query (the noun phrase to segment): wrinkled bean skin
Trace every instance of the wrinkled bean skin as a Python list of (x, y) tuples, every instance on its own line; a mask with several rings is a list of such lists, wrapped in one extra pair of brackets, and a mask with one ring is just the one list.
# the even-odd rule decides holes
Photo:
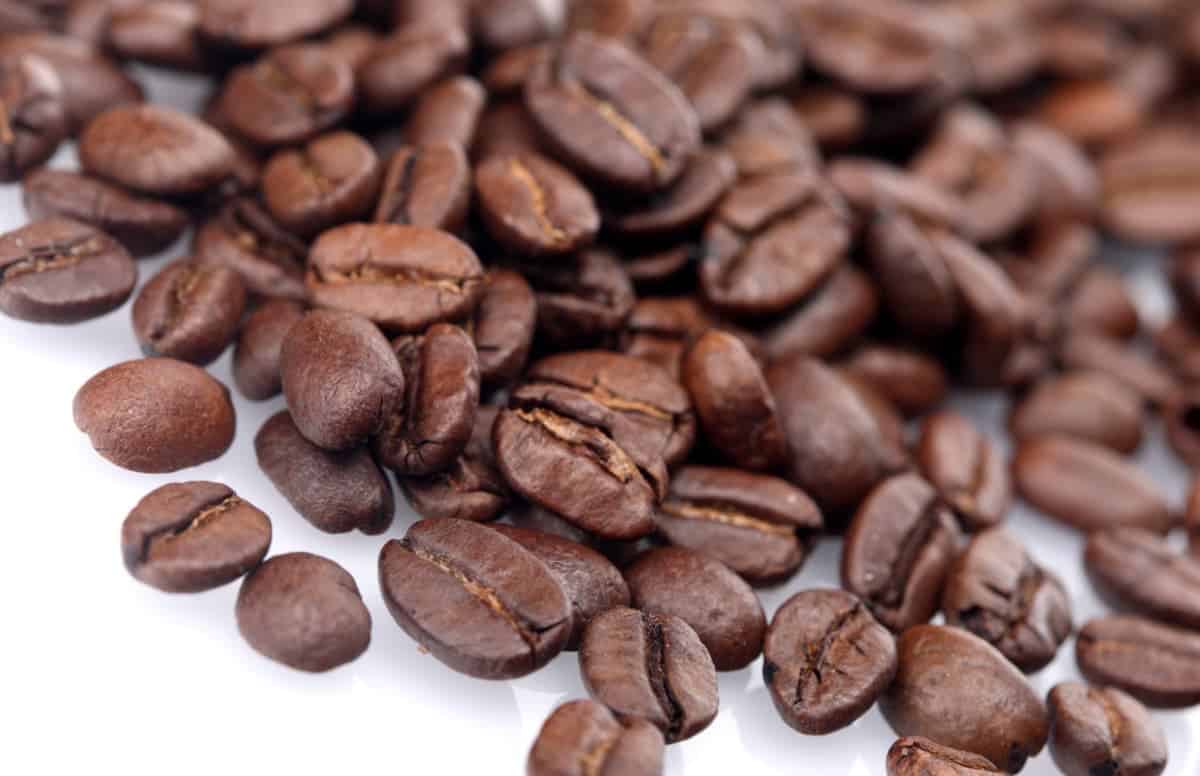
[(139, 293), (132, 307), (133, 328), (139, 344), (146, 355), (169, 357), (205, 366), (218, 358), (235, 338), (247, 301), (246, 289), (239, 275), (233, 269), (199, 265), (189, 260), (183, 260), (168, 265), (148, 282)]
[(663, 768), (664, 741), (661, 733), (651, 723), (638, 719), (621, 722), (604, 705), (588, 700), (577, 700), (560, 705), (544, 723), (529, 753), (526, 769), (527, 776), (645, 776), (660, 776)]
[(232, 582), (257, 566), (267, 553), (272, 537), (271, 522), (265, 514), (239, 497), (227, 486), (210, 482), (187, 482), (165, 485), (153, 491), (139, 502), (123, 522), (121, 533), (122, 553), (126, 567), (136, 579), (162, 591), (184, 593), (206, 591)]
[(237, 599), (236, 612), (239, 631), (251, 647), (268, 658), (302, 671), (324, 672), (353, 661), (366, 650), (370, 642), (371, 618), (352, 576), (333, 561), (307, 553), (291, 553), (270, 558), (244, 580)]
[(1135, 616), (1109, 616), (1089, 621), (1079, 633), (1076, 642), (1076, 658), (1081, 674), (1093, 684), (1118, 688), (1153, 708), (1177, 709), (1193, 706), (1200, 702), (1200, 636), (1193, 631), (1162, 624)]
[(256, 401), (265, 401), (283, 392), (280, 364), (283, 343), (291, 329), (305, 314), (302, 304), (286, 299), (279, 299), (266, 302), (247, 317), (242, 327), (233, 355), (233, 373), (236, 386), (246, 398)]
[(917, 458), (923, 473), (968, 529), (978, 530), (996, 525), (1004, 519), (1011, 501), (1011, 485), (1007, 464), (998, 448), (963, 416), (951, 411), (943, 411), (926, 420), (918, 445)]
[(463, 520), (425, 520), (411, 527), (403, 540), (391, 540), (384, 546), (379, 559), (380, 583), (388, 609), (402, 629), (448, 667), (471, 676), (491, 679), (516, 678), (538, 669), (562, 650), (571, 631), (573, 618), (568, 598), (547, 566), (522, 545), (488, 527)]
[(258, 465), (278, 490), (304, 519), (323, 532), (337, 534), (358, 530), (369, 535), (382, 534), (391, 525), (396, 508), (390, 481), (365, 448), (336, 452), (322, 449), (303, 437), (289, 412), (283, 411), (268, 419), (256, 435), (254, 443)]
[(1085, 568), (1093, 587), (1112, 606), (1145, 615), (1170, 624), (1196, 629), (1200, 627), (1200, 563), (1189, 555), (1177, 553), (1160, 535), (1132, 528), (1093, 532), (1088, 538), (1084, 555)]
[(74, 417), (77, 427), (89, 436), (97, 452), (117, 466), (141, 473), (169, 473), (211, 461), (223, 455), (232, 444), (235, 430), (235, 412), (226, 388), (197, 366), (170, 359), (152, 358), (121, 363), (100, 372), (81, 387), (74, 399)]
[(1119, 689), (1092, 687), (1080, 682), (1064, 682), (1054, 687), (1047, 698), (1051, 718), (1050, 751), (1055, 763), (1066, 776), (1092, 776), (1099, 773), (1128, 774), (1132, 776), (1158, 776), (1166, 768), (1168, 757), (1167, 741), (1159, 724), (1142, 704)]
[(764, 643), (763, 677), (778, 712), (789, 726), (807, 735), (825, 735), (848, 726), (869, 710), (894, 677), (897, 669), (896, 641), (855, 596), (839, 590), (812, 590), (795, 594), (774, 615)]
[(889, 750), (887, 757), (887, 776), (1003, 776), (1003, 772), (994, 765), (987, 758), (977, 754), (947, 747), (923, 737), (909, 737), (897, 740)]

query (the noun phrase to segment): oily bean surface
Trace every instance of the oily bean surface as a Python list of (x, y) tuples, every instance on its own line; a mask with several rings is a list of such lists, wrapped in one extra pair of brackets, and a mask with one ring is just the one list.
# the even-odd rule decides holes
[(1167, 740), (1159, 723), (1143, 705), (1129, 695), (1114, 688), (1092, 687), (1080, 682), (1064, 682), (1054, 687), (1047, 698), (1051, 718), (1050, 751), (1055, 763), (1065, 776), (1092, 776), (1098, 773), (1130, 774), (1140, 776), (1156, 776), (1164, 771), (1168, 760)]
[(519, 377), (527, 362), (534, 340), (538, 310), (536, 297), (529, 283), (519, 273), (503, 269), (492, 269), (486, 275), (484, 287), (471, 327), (479, 362), (481, 384), (485, 391), (509, 385)]

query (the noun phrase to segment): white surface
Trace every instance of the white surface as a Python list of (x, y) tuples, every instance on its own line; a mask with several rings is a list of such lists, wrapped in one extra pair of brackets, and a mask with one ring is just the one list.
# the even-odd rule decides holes
[[(281, 399), (257, 405), (236, 397), (239, 434), (233, 450), (213, 464), (172, 475), (146, 476), (122, 471), (102, 460), (72, 424), (71, 403), (77, 388), (99, 369), (138, 356), (126, 307), (100, 320), (74, 327), (40, 327), (0, 318), (4, 392), (0, 407), (0, 466), (6, 486), (1, 524), (4, 638), (0, 639), (0, 690), (4, 719), (0, 732), (0, 773), (242, 774), (523, 773), (525, 753), (547, 714), (564, 700), (585, 697), (574, 653), (564, 653), (538, 674), (513, 682), (483, 682), (454, 673), (420, 651), (393, 622), (381, 600), (376, 577), (376, 554), (387, 537), (325, 536), (297, 516), (256, 467), (251, 439), (263, 421), (284, 405)], [(317, 677), (293, 671), (258, 656), (239, 637), (232, 612), (238, 585), (195, 596), (163, 594), (136, 582), (122, 569), (118, 529), (130, 507), (162, 483), (207, 478), (225, 483), (272, 516), (275, 534), (272, 554), (305, 549), (336, 559), (355, 576), (374, 620), (372, 644), (362, 659)], [(733, 774), (883, 775), (885, 753), (895, 737), (876, 710), (845, 731), (823, 738), (802, 737), (780, 722), (762, 685), (760, 661), (748, 669), (720, 676), (721, 713), (707, 732), (667, 751), (667, 772), (673, 776), (726, 776)], [(1104, 611), (1083, 577), (1079, 535), (1018, 507), (1009, 522), (1039, 560), (1061, 575), (1075, 599), (1077, 624)], [(1200, 774), (1200, 712), (1157, 714), (1170, 737), (1170, 776)], [(840, 542), (829, 538), (792, 582), (761, 596), (769, 615), (795, 590), (836, 585)], [(1140, 458), (1177, 504), (1182, 501), (1187, 475), (1162, 446), (1157, 431)], [(955, 401), (999, 438), (1005, 405), (993, 397), (960, 397)], [(204, 94), (201, 81), (149, 81), (158, 100), (193, 107)], [(1039, 693), (1077, 674), (1070, 641), (1052, 666), (1031, 678)], [(1155, 274), (1145, 266), (1132, 275), (1149, 317), (1161, 318), (1164, 302)], [(0, 232), (25, 223), (17, 186), (0, 186)], [(400, 536), (415, 518), (401, 499), (392, 536)], [(1057, 773), (1045, 753), (1023, 771), (1031, 776)], [(211, 368), (217, 378), (232, 386), (228, 353)], [(165, 263), (161, 258), (141, 263), (143, 281)], [(71, 167), (74, 157), (64, 150), (54, 166)]]

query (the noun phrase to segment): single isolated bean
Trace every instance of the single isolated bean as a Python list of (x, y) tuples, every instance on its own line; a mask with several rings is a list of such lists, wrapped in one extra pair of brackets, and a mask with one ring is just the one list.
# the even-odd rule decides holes
[(1080, 682), (1063, 682), (1053, 688), (1047, 697), (1051, 718), (1050, 751), (1055, 763), (1065, 776), (1093, 776), (1104, 773), (1138, 776), (1157, 776), (1165, 770), (1168, 759), (1167, 740), (1160, 725), (1143, 705), (1127, 694), (1115, 688), (1092, 687)]

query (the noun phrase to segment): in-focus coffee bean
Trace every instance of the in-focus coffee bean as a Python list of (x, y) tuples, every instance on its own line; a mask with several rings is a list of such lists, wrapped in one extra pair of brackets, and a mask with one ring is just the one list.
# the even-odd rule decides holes
[(1054, 687), (1047, 698), (1051, 718), (1050, 751), (1055, 763), (1065, 776), (1094, 776), (1099, 773), (1134, 774), (1141, 776), (1156, 776), (1165, 770), (1168, 759), (1167, 741), (1160, 725), (1143, 705), (1129, 695), (1115, 688), (1092, 687), (1080, 682), (1064, 682)]
[(187, 258), (168, 265), (144, 285), (133, 304), (132, 317), (134, 333), (143, 352), (149, 356), (164, 356), (202, 365), (206, 365), (217, 359), (235, 338), (246, 306), (247, 297), (245, 286), (238, 273), (227, 267), (201, 265)]
[(300, 303), (286, 299), (274, 299), (266, 302), (247, 317), (242, 326), (233, 356), (233, 375), (236, 386), (243, 395), (254, 401), (264, 401), (282, 393), (281, 356), (283, 343), (291, 329), (304, 315), (304, 308)]

